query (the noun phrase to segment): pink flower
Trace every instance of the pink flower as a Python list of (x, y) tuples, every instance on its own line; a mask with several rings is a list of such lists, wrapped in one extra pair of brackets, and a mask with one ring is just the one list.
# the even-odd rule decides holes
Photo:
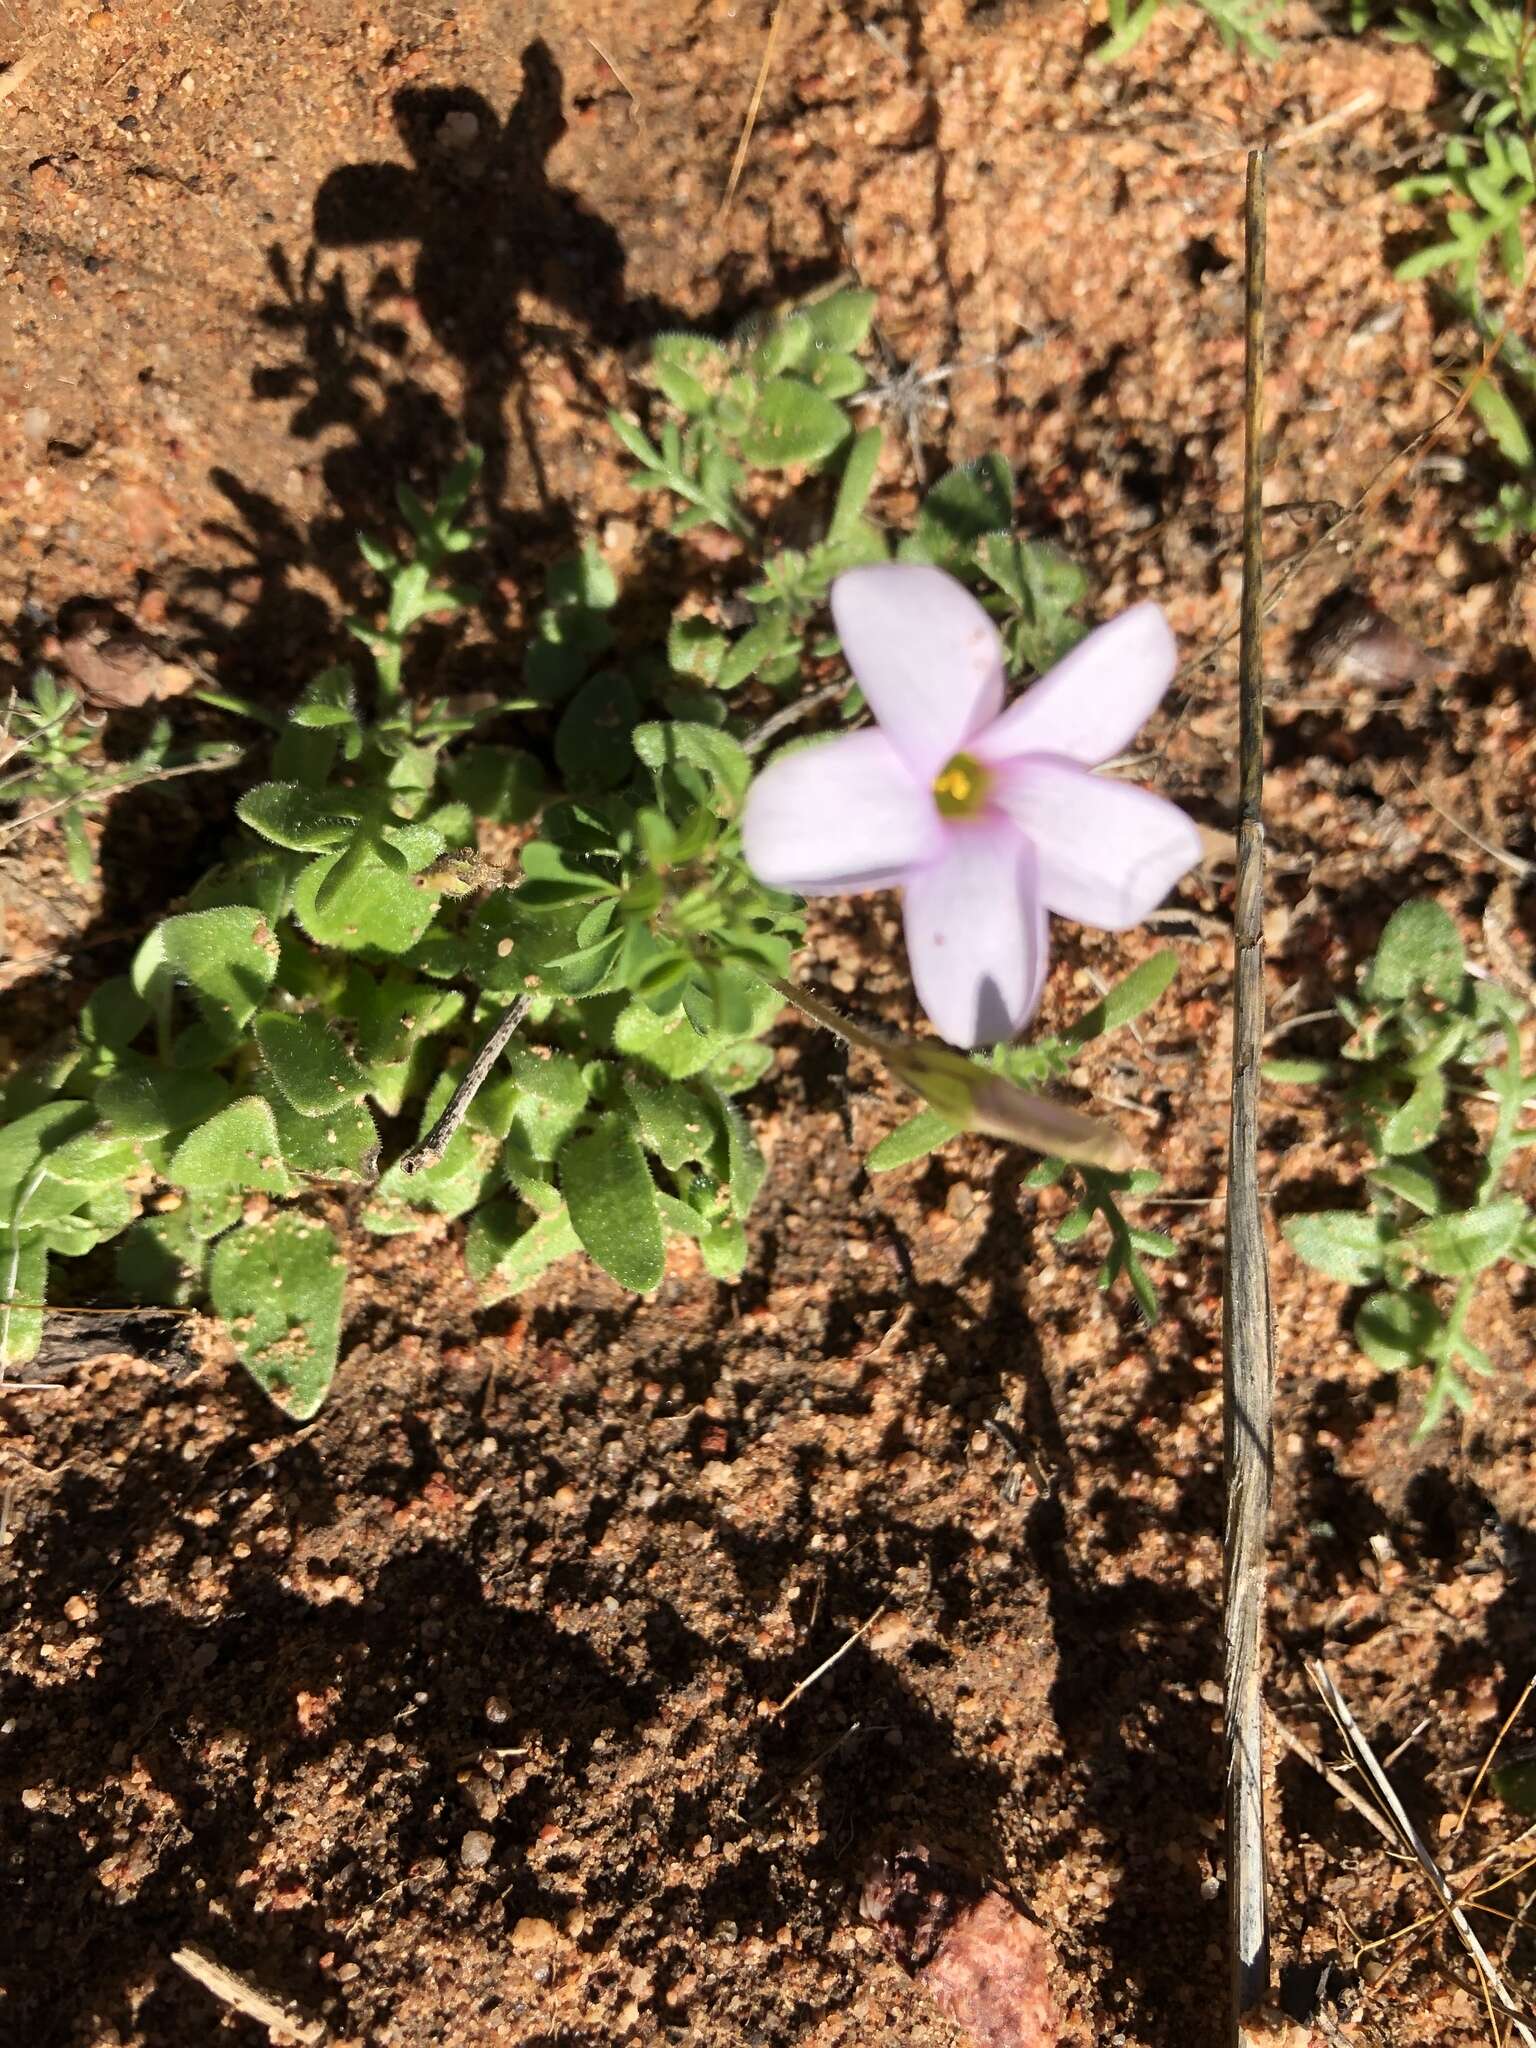
[(1201, 856), (1197, 827), (1174, 805), (1138, 787), (1088, 772), (1123, 750), (1163, 696), (1175, 670), (1175, 644), (1159, 607), (1141, 603), (1094, 632), (1005, 710), (1003, 649), (998, 629), (973, 595), (946, 573), (925, 565), (887, 564), (846, 571), (832, 584), (831, 608), (845, 651), (877, 726), (779, 755), (751, 786), (743, 821), (745, 858), (759, 880), (804, 895), (855, 893), (895, 886), (903, 890), (906, 939), (917, 996), (944, 1039), (964, 1048), (1011, 1038), (1037, 1008), (1048, 965), (1047, 911), (1109, 930), (1127, 929), (1146, 916)]

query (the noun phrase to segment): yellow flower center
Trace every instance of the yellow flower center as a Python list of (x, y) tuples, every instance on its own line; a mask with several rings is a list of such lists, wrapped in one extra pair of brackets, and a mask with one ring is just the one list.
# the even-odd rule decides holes
[(981, 763), (965, 753), (958, 753), (949, 760), (933, 784), (933, 795), (941, 816), (955, 819), (975, 817), (985, 805), (991, 784), (991, 774)]

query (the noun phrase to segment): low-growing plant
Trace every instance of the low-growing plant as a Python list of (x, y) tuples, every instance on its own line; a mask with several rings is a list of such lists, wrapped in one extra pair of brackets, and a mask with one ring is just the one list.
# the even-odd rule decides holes
[[(1396, 266), (1399, 279), (1432, 277), (1483, 343), (1496, 346), (1496, 356), (1468, 372), (1470, 402), (1497, 449), (1518, 475), (1468, 522), (1478, 539), (1495, 544), (1536, 532), (1536, 452), (1525, 420), (1536, 397), (1536, 361), (1514, 328), (1489, 307), (1486, 296), (1492, 277), (1519, 293), (1527, 275), (1526, 235), (1536, 190), (1531, 148), (1532, 121), (1536, 119), (1536, 44), (1522, 0), (1410, 0), (1388, 9), (1387, 32), (1394, 40), (1420, 45), (1447, 71), (1457, 98), (1457, 130), (1447, 139), (1438, 165), (1399, 181), (1397, 197), (1432, 207), (1438, 216), (1430, 239)], [(1368, 0), (1358, 0), (1354, 26), (1368, 26), (1377, 12)]]
[(0, 842), (31, 824), (55, 823), (62, 834), (70, 876), (83, 887), (92, 879), (93, 853), (85, 822), (103, 810), (112, 796), (168, 767), (174, 759), (170, 721), (158, 717), (143, 745), (128, 759), (108, 763), (93, 753), (101, 720), (88, 721), (78, 694), (43, 668), (33, 675), (28, 700), (15, 699), (0, 718), (0, 805), (12, 815), (0, 822)]
[[(341, 662), (313, 678), (281, 721), (265, 777), (239, 798), (240, 840), (86, 1005), (71, 1043), (17, 1074), (5, 1092), (0, 1140), (0, 1365), (26, 1360), (37, 1342), (53, 1264), (113, 1241), (117, 1286), (138, 1301), (212, 1301), (256, 1381), (296, 1419), (316, 1412), (334, 1376), (346, 1278), (333, 1212), (342, 1192), (365, 1230), (390, 1234), (463, 1218), (466, 1264), (488, 1300), (518, 1292), (562, 1256), (581, 1249), (629, 1290), (655, 1288), (672, 1238), (692, 1239), (711, 1274), (739, 1274), (764, 1163), (738, 1098), (760, 1078), (802, 914), (795, 898), (755, 880), (742, 860), (740, 818), (753, 769), (753, 680), (782, 694), (845, 674), (823, 607), (839, 569), (889, 558), (894, 540), (868, 510), (882, 447), (878, 428), (856, 432), (845, 407), (862, 387), (871, 296), (843, 291), (723, 342), (673, 334), (655, 343), (651, 418), (612, 421), (643, 490), (665, 494), (675, 532), (712, 524), (736, 545), (746, 586), (715, 613), (685, 609), (658, 648), (620, 644), (616, 577), (590, 544), (552, 571), (516, 687), (488, 710), (464, 713), (409, 688), (411, 637), (425, 620), (453, 621), (474, 595), (457, 577), (478, 539), (466, 517), (479, 465), (467, 457), (432, 508), (401, 491), (402, 544), (360, 543), (385, 592), (379, 616), (347, 622), (371, 660), (364, 680)], [(1011, 535), (1012, 475), (995, 457), (940, 481), (895, 552), (942, 565), (985, 593), (1017, 674), (1046, 664), (1078, 638), (1082, 576), (1053, 550)], [(1013, 1052), (996, 1071), (1053, 1076), (1062, 1060)], [(949, 1081), (945, 1131), (973, 1121)], [(1110, 1216), (1117, 1185), (1089, 1191)]]
[(1355, 999), (1339, 999), (1339, 1013), (1352, 1032), (1338, 1060), (1279, 1060), (1266, 1067), (1273, 1081), (1336, 1086), (1348, 1125), (1368, 1148), (1367, 1206), (1292, 1216), (1283, 1226), (1286, 1239), (1307, 1263), (1328, 1277), (1371, 1290), (1355, 1312), (1354, 1335), (1366, 1357), (1387, 1372), (1426, 1367), (1430, 1374), (1420, 1435), (1434, 1428), (1450, 1403), (1466, 1410), (1472, 1400), (1464, 1375), (1486, 1376), (1492, 1365), (1466, 1330), (1482, 1278), (1506, 1259), (1536, 1266), (1536, 1217), (1510, 1185), (1521, 1149), (1536, 1144), (1536, 1129), (1521, 1128), (1522, 1109), (1536, 1099), (1536, 1073), (1524, 1069), (1519, 1028), (1525, 1006), (1511, 992), (1468, 971), (1454, 920), (1433, 901), (1402, 906), (1389, 922)]

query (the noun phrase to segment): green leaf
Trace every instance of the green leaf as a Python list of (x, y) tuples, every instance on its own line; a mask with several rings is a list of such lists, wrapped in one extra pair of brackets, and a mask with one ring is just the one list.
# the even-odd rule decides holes
[(629, 1118), (612, 1112), (600, 1118), (591, 1133), (568, 1139), (559, 1156), (559, 1179), (575, 1233), (591, 1257), (625, 1287), (641, 1294), (658, 1287), (664, 1271), (664, 1235), (658, 1210), (655, 1184)]
[(817, 357), (804, 373), (812, 386), (829, 399), (836, 401), (845, 399), (863, 390), (868, 380), (868, 374), (863, 364), (848, 355), (829, 353)]
[(870, 426), (856, 434), (849, 446), (839, 483), (833, 514), (828, 529), (828, 540), (834, 544), (847, 540), (856, 532), (875, 480), (883, 445), (883, 433), (879, 426)]
[(927, 1155), (959, 1133), (961, 1127), (934, 1109), (926, 1108), (890, 1133), (873, 1148), (865, 1162), (869, 1172), (885, 1172), (901, 1167)]
[(370, 949), (391, 955), (403, 954), (416, 944), (437, 913), (438, 903), (431, 891), (418, 885), (411, 875), (398, 872), (366, 847), (343, 875), (338, 875), (339, 855), (321, 855), (306, 866), (295, 883), (293, 915), (304, 931), (319, 944), (349, 952)]
[(1366, 1356), (1382, 1370), (1397, 1371), (1423, 1363), (1442, 1324), (1433, 1301), (1415, 1290), (1397, 1292), (1378, 1291), (1367, 1298), (1357, 1314), (1354, 1326), (1355, 1339)]
[(273, 1108), (264, 1098), (252, 1095), (237, 1100), (191, 1132), (176, 1149), (169, 1162), (168, 1176), (175, 1184), (196, 1191), (245, 1190), (284, 1194), (293, 1193), (295, 1185), (284, 1164)]
[(1447, 1097), (1445, 1080), (1440, 1072), (1433, 1071), (1418, 1080), (1406, 1102), (1380, 1125), (1379, 1138), (1382, 1150), (1389, 1155), (1415, 1154), (1430, 1143), (1437, 1134), (1445, 1112)]
[(1338, 1071), (1338, 1063), (1332, 1060), (1300, 1058), (1265, 1061), (1260, 1069), (1265, 1080), (1278, 1084), (1291, 1085), (1319, 1085), (1333, 1079)]
[(149, 1020), (150, 1010), (126, 976), (115, 976), (100, 985), (87, 1000), (78, 1019), (80, 1034), (86, 1043), (119, 1052), (125, 1050)]
[(1110, 990), (1101, 1000), (1074, 1022), (1065, 1035), (1069, 1044), (1081, 1045), (1130, 1022), (1158, 1001), (1178, 975), (1178, 955), (1171, 950), (1165, 950), (1150, 957)]
[(974, 547), (976, 566), (1009, 597), (1015, 615), (1005, 623), (1005, 636), (1016, 666), (1038, 674), (1053, 666), (1082, 637), (1083, 625), (1070, 614), (1087, 596), (1088, 580), (1081, 566), (1054, 546), (1005, 532), (986, 534)]
[(12, 1215), (17, 1197), (50, 1152), (95, 1126), (96, 1118), (90, 1105), (81, 1102), (61, 1100), (44, 1104), (0, 1128), (0, 1218)]
[(1370, 1002), (1401, 1001), (1423, 990), (1449, 1001), (1459, 992), (1465, 968), (1464, 951), (1454, 920), (1439, 904), (1424, 899), (1401, 906), (1389, 920), (1363, 984), (1363, 993)]
[(639, 1058), (670, 1078), (685, 1079), (702, 1071), (741, 1039), (754, 1037), (766, 1030), (782, 1006), (782, 999), (763, 981), (738, 970), (725, 969), (720, 978), (732, 997), (741, 999), (741, 1029), (700, 1031), (683, 1009), (661, 1016), (642, 1002), (631, 1003), (613, 1022), (613, 1046), (620, 1055)]
[(185, 1216), (189, 1233), (201, 1242), (208, 1242), (218, 1237), (238, 1219), (243, 1207), (243, 1197), (231, 1190), (191, 1190), (177, 1214)]
[(96, 1109), (127, 1138), (158, 1139), (211, 1117), (229, 1101), (229, 1084), (215, 1073), (188, 1073), (175, 1068), (132, 1065), (108, 1074), (96, 1092)]
[(659, 464), (660, 456), (637, 423), (614, 410), (610, 410), (607, 417), (610, 430), (636, 461), (647, 467)]
[(328, 1116), (359, 1101), (368, 1088), (368, 1076), (352, 1059), (326, 1025), (316, 1015), (269, 1012), (257, 1016), (254, 1027), (256, 1041), (274, 1081), (295, 1110), (307, 1117)]
[(706, 1070), (717, 1087), (727, 1094), (740, 1094), (755, 1086), (773, 1066), (774, 1055), (771, 1047), (760, 1042), (744, 1041), (731, 1046), (715, 1058)]
[(557, 763), (570, 786), (576, 789), (611, 789), (627, 779), (633, 760), (630, 736), (641, 711), (633, 686), (619, 670), (604, 670), (591, 677), (572, 698), (558, 726), (554, 745)]
[(632, 734), (633, 751), (640, 761), (655, 772), (684, 765), (700, 768), (716, 783), (738, 800), (744, 795), (752, 774), (752, 762), (739, 742), (725, 733), (692, 720), (676, 719), (637, 725)]
[(1489, 1776), (1492, 1788), (1501, 1801), (1515, 1812), (1525, 1816), (1536, 1816), (1536, 1758), (1526, 1758), (1514, 1761), (1494, 1770)]
[(468, 1270), (490, 1300), (520, 1293), (554, 1263), (582, 1248), (563, 1203), (547, 1215), (532, 1215), (523, 1204), (505, 1199), (484, 1204), (472, 1217), (466, 1237), (465, 1257)]
[(377, 1128), (369, 1110), (361, 1103), (343, 1105), (322, 1116), (299, 1113), (269, 1081), (266, 1092), (275, 1116), (282, 1157), (289, 1169), (309, 1179), (348, 1184), (371, 1182), (376, 1173), (379, 1145)]
[(479, 745), (449, 763), (446, 780), (455, 797), (467, 804), (474, 817), (500, 825), (521, 824), (534, 816), (545, 798), (545, 772), (534, 755), (518, 747)]
[(1368, 1179), (1373, 1185), (1383, 1187), (1427, 1215), (1439, 1214), (1442, 1204), (1440, 1191), (1432, 1173), (1423, 1164), (1408, 1158), (1387, 1160), (1369, 1170)]
[(830, 399), (808, 385), (788, 377), (774, 377), (762, 386), (741, 444), (743, 457), (756, 467), (770, 469), (820, 462), (837, 449), (852, 431), (843, 411)]
[(707, 619), (696, 613), (674, 619), (668, 633), (667, 644), (668, 663), (673, 674), (693, 679), (706, 687), (713, 685), (718, 678), (727, 645), (725, 634)]
[(782, 656), (794, 637), (787, 614), (776, 611), (761, 619), (744, 633), (728, 648), (721, 665), (716, 686), (722, 693), (734, 689), (772, 661)]
[(1333, 1279), (1352, 1285), (1362, 1284), (1381, 1276), (1387, 1241), (1383, 1237), (1383, 1221), (1374, 1214), (1348, 1211), (1326, 1211), (1287, 1218), (1281, 1227), (1286, 1240), (1309, 1266)]
[(713, 1094), (715, 1108), (724, 1125), (727, 1143), (726, 1178), (732, 1208), (737, 1218), (745, 1217), (754, 1203), (766, 1173), (766, 1162), (745, 1118), (730, 1099), (717, 1091)]
[(674, 1171), (688, 1162), (704, 1162), (718, 1133), (711, 1111), (698, 1094), (684, 1084), (649, 1077), (631, 1068), (621, 1077), (624, 1094), (631, 1107), (642, 1144), (657, 1155), (665, 1167)]
[(247, 1370), (272, 1400), (294, 1421), (307, 1421), (319, 1411), (334, 1377), (340, 1338), (346, 1264), (329, 1229), (318, 1221), (289, 1213), (240, 1226), (220, 1241), (213, 1252), (208, 1285), (214, 1307), (226, 1324)]
[(247, 906), (229, 906), (174, 915), (152, 931), (139, 947), (131, 971), (134, 989), (158, 1014), (167, 1015), (176, 984), (189, 984), (208, 1022), (222, 1032), (232, 1033), (249, 1021), (274, 979), (280, 948), (261, 911)]
[(274, 930), (291, 906), (292, 879), (302, 865), (302, 858), (286, 850), (263, 847), (249, 849), (243, 858), (217, 864), (205, 874), (188, 895), (188, 908), (200, 910), (247, 906), (257, 911)]
[(1433, 1217), (1404, 1234), (1402, 1245), (1427, 1271), (1444, 1277), (1459, 1278), (1477, 1274), (1507, 1254), (1519, 1237), (1527, 1216), (1525, 1204), (1515, 1197), (1506, 1197), (1473, 1209)]
[(671, 333), (657, 336), (651, 347), (652, 370), (658, 386), (674, 405), (692, 417), (708, 412), (713, 394), (722, 388), (730, 371), (730, 357), (721, 344), (692, 333)]
[(730, 396), (749, 397), (752, 389), (751, 378), (769, 378), (799, 368), (813, 347), (814, 335), (810, 322), (801, 311), (795, 310), (774, 321), (766, 322), (760, 317), (749, 318), (738, 332), (739, 340), (752, 343), (747, 361), (748, 378), (735, 380)]
[(319, 791), (296, 782), (270, 782), (246, 791), (235, 807), (242, 821), (267, 839), (286, 848), (302, 851), (324, 851), (343, 845), (355, 832), (359, 810), (340, 802), (332, 790)]
[(947, 473), (925, 496), (912, 534), (898, 548), (899, 559), (925, 561), (954, 572), (971, 567), (983, 538), (1011, 525), (1013, 482), (1010, 466), (1002, 455), (994, 452)]
[(292, 723), (302, 729), (356, 728), (357, 710), (351, 670), (344, 665), (337, 665), (323, 671), (309, 683), (289, 714)]
[(184, 1203), (180, 1209), (137, 1220), (118, 1240), (114, 1254), (118, 1285), (132, 1302), (185, 1305), (201, 1290), (207, 1259), (206, 1244), (190, 1226), (189, 1206)]
[(1469, 379), (1470, 403), (1503, 456), (1514, 468), (1523, 472), (1536, 467), (1536, 453), (1526, 426), (1497, 379), (1491, 372), (1483, 371)]
[(40, 1233), (33, 1231), (15, 1237), (0, 1233), (0, 1370), (25, 1364), (35, 1356), (41, 1341), (47, 1297), (48, 1251)]
[(546, 586), (546, 603), (559, 611), (599, 612), (611, 609), (617, 601), (618, 587), (615, 573), (595, 543), (587, 539), (578, 550), (559, 558), (551, 567)]
[(869, 337), (876, 305), (876, 293), (861, 288), (840, 290), (822, 299), (805, 304), (799, 310), (798, 317), (808, 327), (813, 348), (845, 354), (859, 349)]
[(505, 1056), (518, 1090), (512, 1118), (534, 1160), (552, 1162), (584, 1113), (590, 1092), (586, 1072), (578, 1061), (563, 1053), (546, 1056), (531, 1047), (513, 1044)]

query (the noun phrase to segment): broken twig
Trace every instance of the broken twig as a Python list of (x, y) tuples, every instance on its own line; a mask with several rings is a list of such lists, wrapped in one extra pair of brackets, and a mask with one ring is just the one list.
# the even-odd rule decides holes
[(772, 1711), (775, 1717), (780, 1715), (844, 1657), (862, 1638), (885, 1612), (889, 1603), (883, 1601), (866, 1621), (814, 1670), (798, 1683)]
[(1262, 446), (1264, 361), (1265, 153), (1259, 149), (1248, 156), (1245, 220), (1247, 246), (1242, 630), (1239, 661), (1240, 791), (1235, 916), (1234, 1037), (1224, 1299), (1224, 1452), (1227, 1502), (1224, 1541), (1224, 1744), (1226, 1775), (1226, 1853), (1231, 1989), (1231, 2041), (1240, 2048), (1246, 2039), (1244, 2016), (1260, 2005), (1268, 1986), (1269, 1966), (1264, 1854), (1263, 1724), (1261, 1671), (1266, 1532), (1272, 1473), (1273, 1360), (1268, 1269), (1257, 1168), (1259, 1093), (1264, 1025), (1262, 916), (1263, 878)]
[(172, 1962), (226, 2007), (265, 2026), (270, 2034), (299, 2041), (306, 2048), (316, 2048), (327, 2039), (323, 2022), (303, 2019), (197, 1947), (188, 1944), (172, 1952)]
[(532, 999), (526, 995), (518, 997), (506, 1010), (462, 1077), (442, 1115), (438, 1118), (424, 1140), (401, 1157), (397, 1166), (402, 1176), (413, 1177), (439, 1162), (505, 1047), (527, 1014)]

